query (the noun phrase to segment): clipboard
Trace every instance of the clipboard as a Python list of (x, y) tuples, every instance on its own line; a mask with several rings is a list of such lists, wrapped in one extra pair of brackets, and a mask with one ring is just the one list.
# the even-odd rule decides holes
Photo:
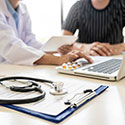
[(77, 107), (70, 107), (70, 106), (66, 109), (57, 115), (56, 116), (47, 114), (41, 112), (37, 112), (32, 110), (30, 110), (26, 108), (22, 108), (21, 106), (9, 105), (2, 105), (2, 106), (18, 111), (24, 113), (40, 118), (54, 123), (58, 123), (64, 120), (68, 117), (74, 113), (72, 112), (74, 112), (81, 107), (96, 97), (105, 91), (108, 87), (108, 86), (101, 85), (101, 87), (100, 85), (97, 89), (93, 90), (97, 93), (95, 95), (84, 102)]

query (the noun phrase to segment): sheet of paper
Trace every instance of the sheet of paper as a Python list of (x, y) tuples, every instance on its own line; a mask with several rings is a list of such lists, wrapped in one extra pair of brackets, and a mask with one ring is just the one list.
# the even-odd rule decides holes
[(91, 84), (85, 84), (84, 82), (82, 83), (73, 83), (67, 82), (64, 87), (68, 90), (68, 94), (60, 96), (56, 96), (52, 95), (49, 93), (50, 89), (50, 87), (45, 85), (44, 83), (42, 86), (43, 90), (47, 91), (46, 92), (46, 96), (44, 100), (43, 98), (43, 100), (28, 104), (18, 105), (19, 106), (32, 110), (39, 112), (46, 113), (44, 114), (56, 115), (60, 113), (65, 110), (68, 106), (64, 104), (65, 101), (72, 98), (75, 94), (83, 92), (83, 90), (88, 89), (93, 89), (93, 90), (97, 88), (98, 86), (99, 88), (99, 85)]

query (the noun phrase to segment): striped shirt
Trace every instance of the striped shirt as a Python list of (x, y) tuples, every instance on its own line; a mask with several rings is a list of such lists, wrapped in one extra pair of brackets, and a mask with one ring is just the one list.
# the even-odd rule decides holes
[(111, 43), (109, 44), (122, 43), (123, 41), (123, 28), (125, 25), (125, 0), (110, 0), (110, 2), (106, 8), (100, 10), (93, 7), (91, 0), (79, 0), (72, 6), (66, 19), (63, 26), (63, 29), (71, 32), (74, 34), (77, 29), (79, 30), (78, 38), (77, 42), (84, 43), (90, 43), (98, 41), (98, 42)]

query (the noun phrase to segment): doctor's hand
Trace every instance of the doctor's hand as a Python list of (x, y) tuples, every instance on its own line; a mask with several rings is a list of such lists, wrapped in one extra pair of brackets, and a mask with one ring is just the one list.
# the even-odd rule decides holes
[(60, 66), (61, 64), (74, 61), (80, 58), (85, 58), (89, 63), (93, 63), (93, 60), (89, 57), (85, 55), (85, 54), (81, 52), (76, 50), (72, 50), (72, 51), (64, 55), (62, 55), (60, 59), (61, 59), (59, 63)]
[(92, 63), (93, 62), (91, 58), (87, 56), (83, 53), (75, 50), (72, 51), (64, 55), (60, 56), (55, 56), (51, 54), (46, 54), (41, 57), (41, 58), (34, 62), (34, 64), (38, 65), (42, 65), (44, 64), (47, 65), (45, 64), (50, 65), (62, 65), (64, 63), (71, 62), (76, 60), (80, 58), (84, 58), (90, 63)]
[(70, 50), (71, 52), (73, 48), (71, 47), (74, 45), (70, 44), (64, 44), (66, 45), (61, 45), (63, 46), (59, 47), (57, 51), (62, 55), (64, 55), (70, 52)]

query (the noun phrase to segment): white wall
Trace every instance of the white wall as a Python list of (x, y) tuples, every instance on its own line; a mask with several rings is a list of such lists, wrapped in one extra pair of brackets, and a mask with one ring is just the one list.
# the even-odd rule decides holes
[(41, 38), (42, 37), (47, 37), (53, 35), (57, 35), (61, 34), (61, 21), (60, 16), (61, 18), (60, 11), (60, 0), (23, 0), (23, 1), (27, 6), (32, 20), (32, 24), (33, 32), (36, 32), (34, 33), (38, 35), (37, 36)]
[[(54, 35), (61, 35), (61, 0), (23, 0), (23, 2), (27, 5), (32, 21), (32, 25), (33, 31), (39, 38), (46, 37)], [(78, 0), (62, 0), (64, 4), (63, 6), (64, 12), (63, 17), (64, 15), (64, 21), (66, 17), (69, 10), (73, 3), (77, 1)]]
[[(41, 38), (45, 38), (49, 36), (56, 35), (61, 35), (61, 7), (60, 3), (61, 5), (61, 0), (23, 0), (23, 2), (27, 5), (30, 15), (31, 15), (32, 23), (33, 32), (37, 35), (37, 37), (41, 39)], [(70, 8), (77, 0), (63, 0), (64, 6), (63, 4), (64, 11), (63, 15), (64, 17), (64, 21)], [(125, 35), (125, 28), (123, 34)]]

